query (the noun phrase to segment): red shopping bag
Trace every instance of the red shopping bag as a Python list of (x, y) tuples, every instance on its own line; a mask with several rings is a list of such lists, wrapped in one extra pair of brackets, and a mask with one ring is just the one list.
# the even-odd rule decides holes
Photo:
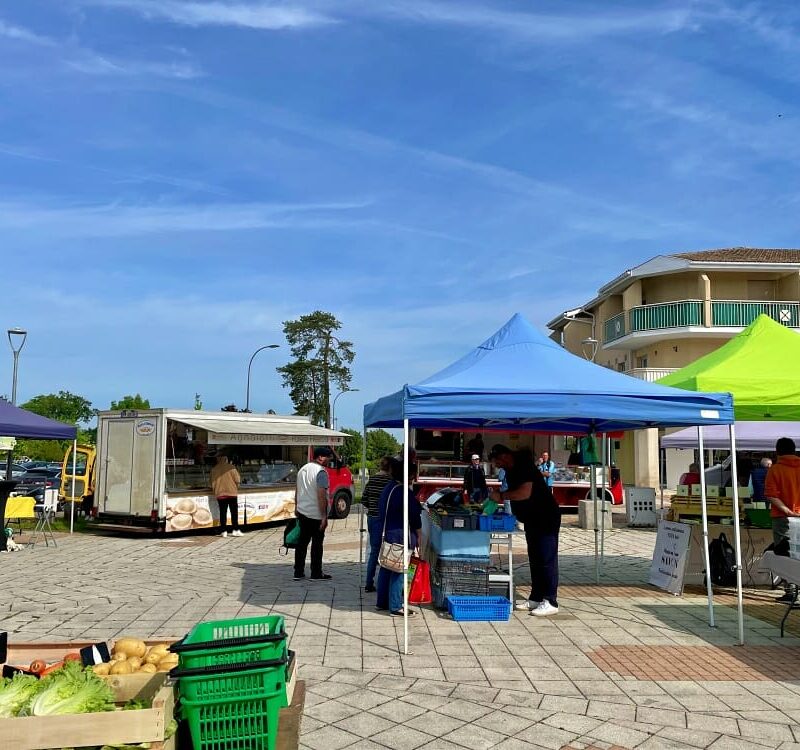
[(409, 593), (409, 603), (414, 605), (427, 604), (432, 603), (432, 597), (430, 581), (430, 567), (428, 562), (416, 557), (412, 557), (409, 563), (409, 574), (413, 570), (413, 575), (411, 582)]

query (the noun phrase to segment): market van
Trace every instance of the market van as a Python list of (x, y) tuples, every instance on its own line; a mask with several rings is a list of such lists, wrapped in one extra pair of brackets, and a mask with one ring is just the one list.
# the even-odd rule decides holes
[[(210, 472), (218, 454), (225, 453), (240, 472), (239, 517), (241, 525), (281, 521), (294, 517), (296, 471), (308, 461), (313, 446), (326, 445), (336, 449), (347, 435), (311, 424), (308, 417), (164, 409), (99, 412), (96, 454), (86, 453), (87, 473), (80, 475), (86, 492), (91, 491), (91, 513), (102, 527), (178, 532), (219, 526), (219, 508), (211, 492)], [(347, 517), (354, 497), (353, 477), (346, 465), (336, 458), (327, 469), (330, 481), (331, 518)], [(66, 500), (71, 499), (71, 477), (65, 476), (61, 490)], [(85, 499), (76, 489), (76, 498)]]

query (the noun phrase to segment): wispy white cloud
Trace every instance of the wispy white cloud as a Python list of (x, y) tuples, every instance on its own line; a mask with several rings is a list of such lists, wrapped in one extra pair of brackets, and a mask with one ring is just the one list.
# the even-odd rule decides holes
[(336, 23), (333, 17), (300, 4), (290, 5), (285, 3), (211, 2), (172, 0), (86, 0), (85, 4), (122, 8), (133, 11), (146, 18), (166, 20), (177, 24), (196, 27), (203, 26), (229, 26), (263, 30), (278, 30), (306, 28)]
[[(335, 226), (339, 215), (365, 208), (370, 204), (363, 202), (341, 202), (294, 204), (287, 203), (149, 205), (134, 206), (117, 204), (60, 206), (56, 205), (9, 201), (0, 203), (0, 230), (17, 230), (34, 231), (46, 227), (49, 235), (64, 237), (116, 237), (175, 232), (208, 232), (239, 231), (259, 229), (296, 229), (330, 227)], [(344, 224), (352, 221), (345, 217)]]
[(51, 46), (55, 44), (54, 40), (25, 28), (7, 23), (0, 18), (0, 36), (5, 38), (22, 42), (44, 46)]
[(71, 69), (88, 75), (105, 76), (151, 76), (184, 80), (199, 78), (203, 75), (202, 70), (191, 62), (181, 61), (164, 62), (153, 60), (140, 60), (108, 57), (89, 51), (84, 51), (78, 55), (65, 60), (65, 65)]
[(667, 6), (628, 10), (602, 10), (590, 12), (583, 11), (571, 14), (553, 14), (506, 10), (488, 5), (465, 3), (437, 2), (430, 0), (388, 0), (383, 2), (362, 2), (343, 6), (350, 10), (370, 16), (404, 20), (413, 23), (459, 27), (505, 34), (511, 37), (554, 42), (578, 41), (623, 34), (665, 34), (699, 28), (699, 19), (690, 6)]

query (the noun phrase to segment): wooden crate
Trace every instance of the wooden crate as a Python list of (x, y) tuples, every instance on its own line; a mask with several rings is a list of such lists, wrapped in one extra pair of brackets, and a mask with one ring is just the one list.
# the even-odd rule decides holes
[[(114, 676), (106, 678), (114, 691), (118, 704), (134, 699), (141, 699), (152, 703), (150, 709), (104, 712), (90, 714), (0, 719), (0, 735), (2, 746), (19, 750), (52, 750), (67, 747), (77, 748), (94, 745), (152, 743), (151, 750), (175, 750), (175, 739), (164, 740), (165, 730), (173, 719), (175, 704), (174, 686), (166, 673)], [(41, 643), (9, 645), (7, 663), (16, 666), (25, 666), (36, 657), (51, 662), (57, 661), (66, 654), (92, 644), (90, 642), (68, 643)], [(151, 640), (150, 645), (175, 639)]]

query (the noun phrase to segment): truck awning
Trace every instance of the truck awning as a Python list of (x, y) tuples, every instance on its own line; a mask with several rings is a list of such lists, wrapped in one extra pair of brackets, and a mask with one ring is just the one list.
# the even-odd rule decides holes
[(207, 415), (199, 414), (190, 416), (182, 415), (169, 416), (170, 419), (208, 432), (208, 443), (218, 445), (229, 444), (252, 445), (308, 445), (312, 444), (331, 445), (341, 445), (347, 436), (343, 433), (308, 423), (292, 420), (271, 419), (264, 417), (249, 415), (223, 417), (216, 415)]

